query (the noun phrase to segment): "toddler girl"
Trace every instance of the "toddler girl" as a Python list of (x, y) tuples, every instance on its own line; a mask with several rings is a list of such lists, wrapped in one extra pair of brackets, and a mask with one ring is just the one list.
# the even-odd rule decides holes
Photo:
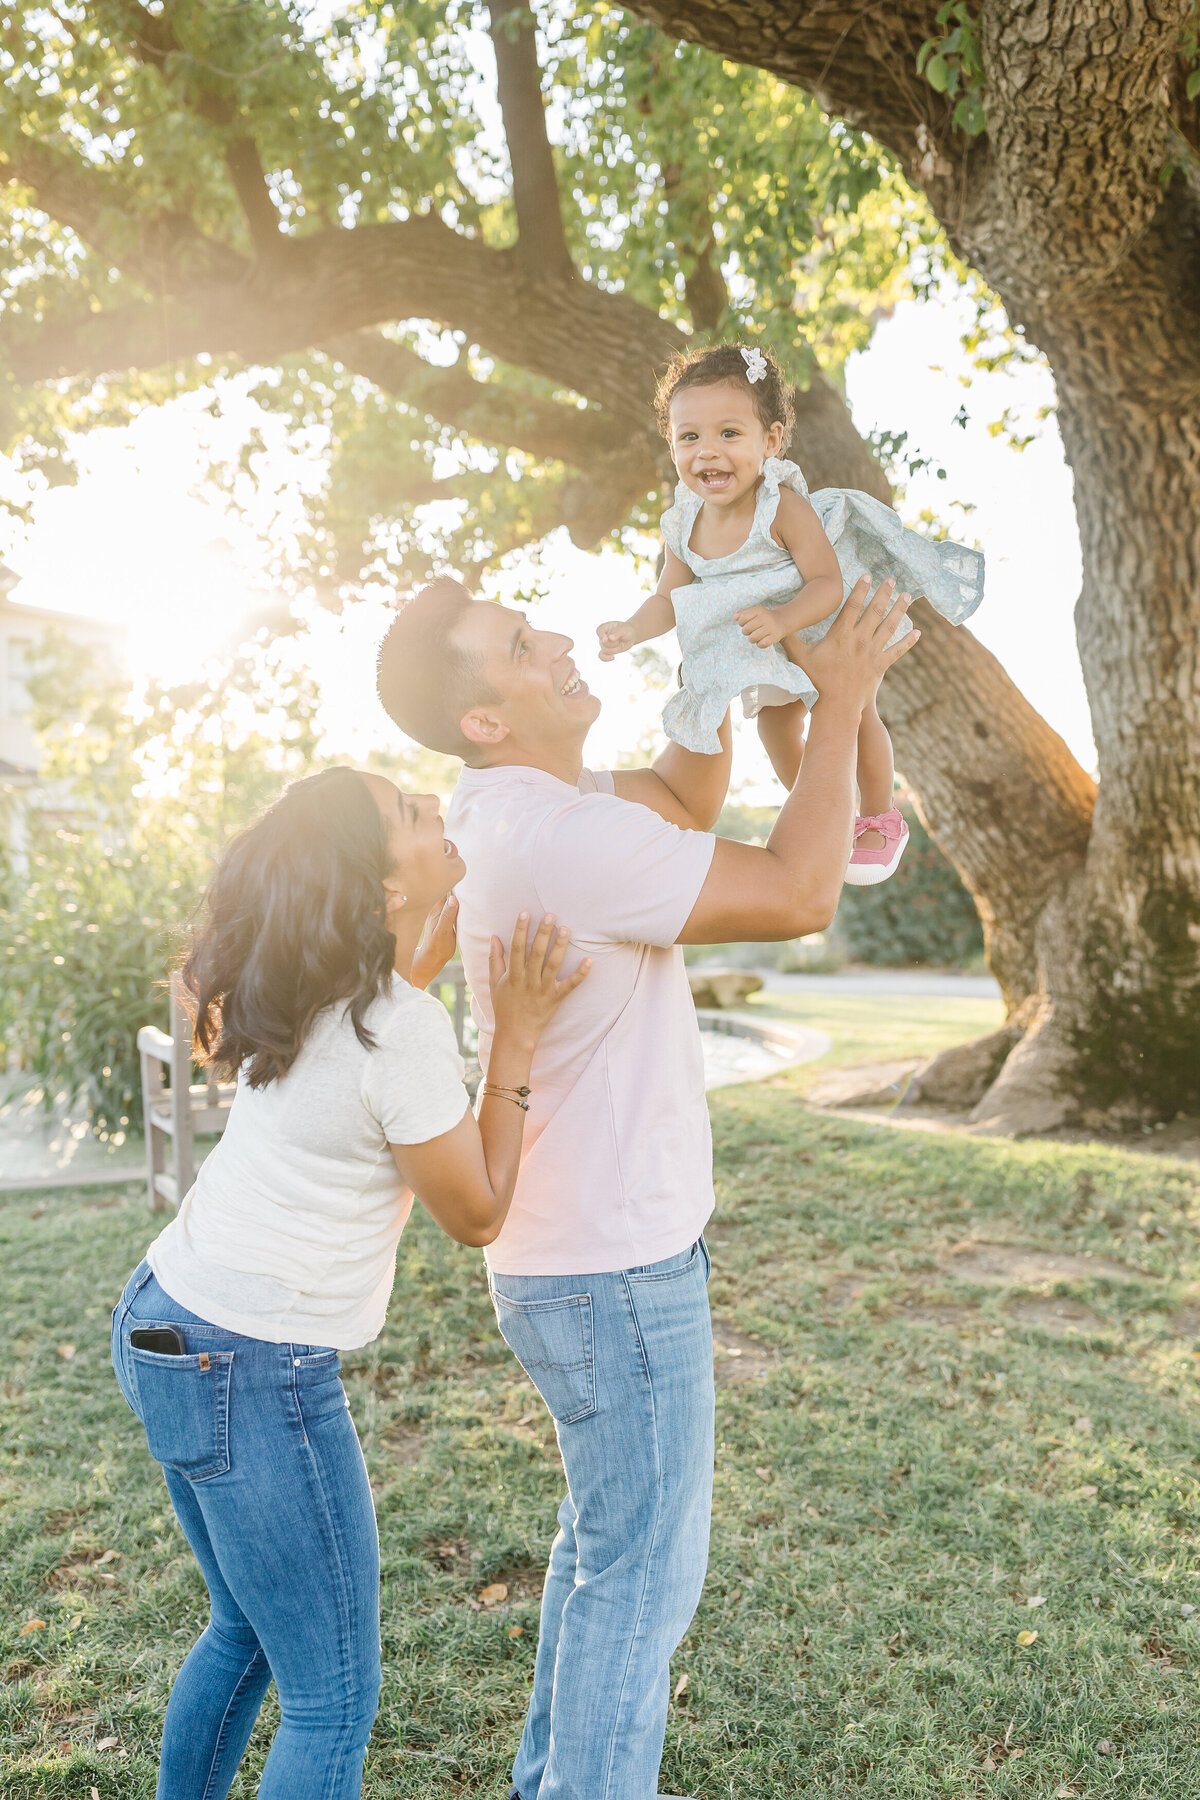
[[(759, 734), (778, 776), (790, 789), (800, 766), (807, 712), (819, 696), (803, 669), (804, 645), (824, 637), (857, 579), (895, 577), (898, 587), (924, 596), (955, 625), (970, 617), (982, 598), (983, 556), (958, 544), (932, 541), (902, 526), (893, 510), (859, 490), (822, 489), (810, 497), (801, 469), (777, 455), (790, 436), (794, 416), (789, 390), (774, 359), (761, 350), (724, 346), (677, 356), (658, 386), (655, 411), (679, 476), (674, 505), (661, 519), (666, 556), (656, 591), (630, 619), (598, 627), (602, 661), (676, 628), (682, 654), (681, 686), (663, 711), (668, 736), (692, 751), (718, 753), (717, 731), (732, 698), (741, 693), (745, 717), (757, 717)], [(860, 803), (847, 882), (874, 886), (895, 871), (909, 834), (894, 801), (894, 770), (890, 737), (873, 704), (859, 727), (857, 773)]]

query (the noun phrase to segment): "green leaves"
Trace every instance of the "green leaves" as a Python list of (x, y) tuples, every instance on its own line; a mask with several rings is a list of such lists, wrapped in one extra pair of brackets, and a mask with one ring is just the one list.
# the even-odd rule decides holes
[(985, 129), (986, 121), (982, 98), (985, 82), (978, 23), (962, 0), (944, 0), (937, 13), (937, 23), (945, 28), (942, 36), (925, 40), (918, 54), (917, 70), (935, 91), (955, 101), (951, 117), (954, 126), (970, 136), (977, 136)]

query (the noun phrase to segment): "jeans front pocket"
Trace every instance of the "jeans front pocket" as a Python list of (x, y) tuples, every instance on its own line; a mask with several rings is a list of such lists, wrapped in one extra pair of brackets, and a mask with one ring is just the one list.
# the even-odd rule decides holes
[(559, 1424), (578, 1422), (596, 1411), (592, 1302), (590, 1295), (573, 1295), (537, 1301), (514, 1301), (493, 1289), (493, 1297), (500, 1331)]
[(229, 1444), (229, 1398), (233, 1352), (206, 1352), (180, 1357), (132, 1347), (128, 1351), (137, 1401), (136, 1410), (144, 1427), (152, 1457), (194, 1482), (227, 1473), (230, 1467)]

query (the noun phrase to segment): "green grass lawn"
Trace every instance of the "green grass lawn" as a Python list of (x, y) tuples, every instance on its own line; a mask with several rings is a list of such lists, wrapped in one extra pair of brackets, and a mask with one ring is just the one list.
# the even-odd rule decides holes
[(826, 1033), (834, 1040), (829, 1054), (797, 1071), (798, 1091), (805, 1091), (832, 1068), (872, 1062), (927, 1058), (955, 1045), (996, 1030), (1003, 1021), (1003, 1006), (999, 999), (969, 996), (924, 996), (911, 994), (813, 993), (794, 991), (755, 994), (747, 1004), (747, 1010), (801, 1024)]
[[(712, 1233), (720, 1385), (714, 1548), (706, 1597), (677, 1658), (662, 1787), (706, 1800), (958, 1800), (1005, 1796), (1191, 1800), (1200, 1792), (1200, 1611), (1200, 1479), (1196, 1455), (1200, 1202), (1196, 1168), (1100, 1148), (1020, 1145), (902, 1132), (815, 1115), (788, 1081), (713, 1096), (720, 1202)], [(108, 1309), (151, 1234), (139, 1191), (63, 1194), (0, 1201), (3, 1368), (0, 1792), (6, 1800), (150, 1800), (158, 1730), (170, 1681), (204, 1616), (204, 1593), (157, 1474), (108, 1370)], [(405, 1238), (387, 1332), (348, 1360), (348, 1388), (374, 1480), (383, 1549), (385, 1687), (365, 1780), (369, 1797), (502, 1796), (532, 1671), (539, 1581), (552, 1533), (560, 1477), (546, 1416), (495, 1332), (478, 1259), (419, 1221)], [(990, 1280), (1001, 1253), (963, 1253), (974, 1242), (1077, 1256), (1058, 1282), (1015, 1268), (1008, 1286)], [(267, 1711), (235, 1795), (252, 1795), (271, 1718)], [(479, 1609), (476, 1595), (498, 1581), (510, 1594), (495, 1610)]]

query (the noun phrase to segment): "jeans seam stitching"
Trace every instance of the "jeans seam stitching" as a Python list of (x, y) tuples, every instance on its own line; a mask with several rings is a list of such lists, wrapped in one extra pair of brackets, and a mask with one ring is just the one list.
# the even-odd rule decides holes
[[(659, 1427), (653, 1380), (643, 1338), (637, 1318), (633, 1290), (626, 1275), (623, 1282), (649, 1392), (655, 1454), (655, 1523), (646, 1557), (641, 1593), (633, 1630), (630, 1636), (626, 1661), (618, 1691), (615, 1713), (617, 1720), (621, 1716), (635, 1645), (640, 1632), (650, 1581), (650, 1572), (657, 1546), (662, 1517), (662, 1462)], [(601, 1800), (609, 1800), (618, 1733), (615, 1729), (611, 1734), (605, 1770)]]
[(214, 1791), (212, 1784), (223, 1745), (223, 1740), (230, 1715), (242, 1689), (259, 1655), (262, 1654), (261, 1647), (253, 1653), (238, 1679), (228, 1701), (217, 1730), (212, 1759), (200, 1800), (208, 1800)]
[[(343, 1698), (348, 1716), (353, 1696), (351, 1686), (351, 1633), (350, 1604), (346, 1578), (344, 1548), (335, 1525), (318, 1461), (307, 1435), (302, 1419), (303, 1442), (316, 1492), (319, 1498), (324, 1521), (336, 1554), (333, 1560), (337, 1569), (339, 1627)], [(339, 1745), (337, 1751), (339, 1762), (344, 1754), (344, 1747)], [(350, 1732), (349, 1717), (345, 1731)], [(294, 1373), (292, 1369), (293, 1387), (295, 1391)], [(299, 1395), (295, 1394), (296, 1400), (299, 1408)]]

